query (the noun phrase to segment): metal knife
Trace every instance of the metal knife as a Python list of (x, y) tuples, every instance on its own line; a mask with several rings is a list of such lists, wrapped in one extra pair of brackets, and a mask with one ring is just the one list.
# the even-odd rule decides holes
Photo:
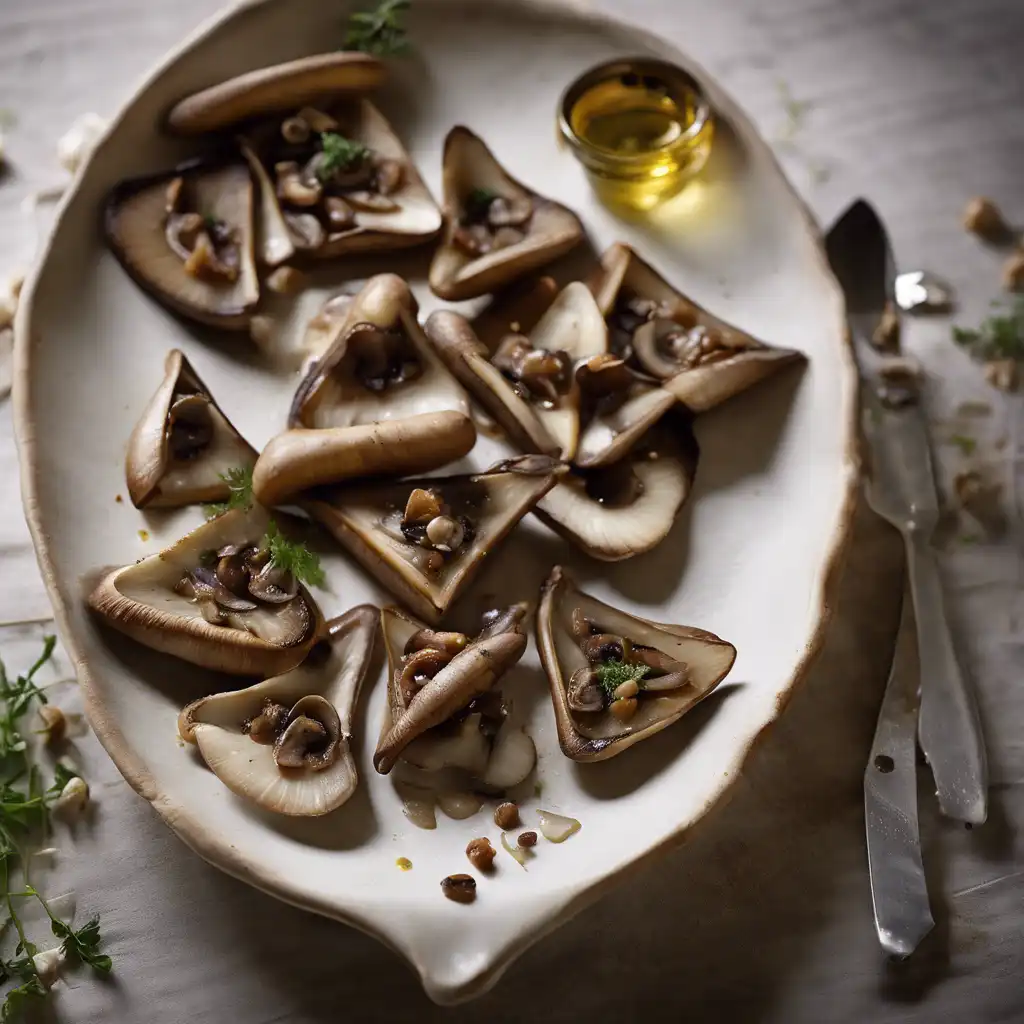
[(865, 822), (870, 881), (878, 940), (885, 951), (894, 956), (907, 958), (934, 926), (924, 873), (918, 824), (916, 759), (918, 708), (918, 677), (913, 620), (909, 598), (904, 596), (899, 634), (864, 779)]
[(906, 546), (921, 668), (921, 689), (918, 737), (934, 777), (940, 809), (946, 816), (976, 825), (984, 822), (987, 815), (987, 760), (975, 696), (957, 658), (945, 611), (941, 580), (930, 541), (940, 515), (924, 414), (915, 389), (892, 389), (881, 374), (884, 358), (870, 342), (892, 293), (895, 268), (886, 232), (876, 212), (865, 200), (857, 200), (830, 230), (826, 243), (831, 265), (846, 294), (849, 320), (863, 386), (864, 430), (870, 461), (867, 499), (872, 508), (901, 532)]

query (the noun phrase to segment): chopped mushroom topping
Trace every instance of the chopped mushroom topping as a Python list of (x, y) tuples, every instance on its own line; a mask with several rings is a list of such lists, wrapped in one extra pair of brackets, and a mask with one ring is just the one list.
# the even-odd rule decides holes
[(166, 436), (170, 457), (176, 461), (190, 461), (199, 456), (209, 445), (213, 437), (214, 429), (210, 397), (199, 393), (177, 393), (170, 405), (167, 419)]
[(354, 375), (369, 391), (382, 392), (392, 386), (417, 378), (422, 374), (423, 368), (418, 356), (410, 341), (401, 329), (385, 330), (370, 324), (355, 325), (350, 335), (346, 357)]
[(527, 196), (508, 198), (490, 190), (478, 188), (469, 193), (463, 202), (463, 211), (453, 237), (454, 244), (469, 256), (478, 257), (520, 243), (526, 236), (526, 229), (533, 214), (533, 201)]
[(274, 745), (274, 761), (281, 769), (305, 769), (320, 771), (333, 764), (341, 731), (340, 719), (334, 706), (320, 695), (311, 694), (296, 702), (290, 709), (269, 699), (265, 700), (262, 710), (254, 717), (242, 723), (242, 732), (261, 745)]
[(231, 284), (238, 280), (241, 263), (241, 249), (240, 234), (236, 227), (202, 211), (183, 209), (189, 205), (185, 179), (179, 176), (171, 181), (166, 194), (165, 236), (169, 247), (182, 261), (188, 274), (215, 283)]
[(445, 503), (439, 489), (413, 488), (402, 513), (394, 512), (381, 521), (382, 528), (395, 539), (429, 551), (429, 555), (421, 558), (418, 550), (409, 557), (426, 572), (437, 573), (444, 567), (446, 560), (473, 540), (475, 529), (469, 516), (455, 513), (451, 507)]
[(519, 334), (508, 334), (500, 344), (491, 361), (513, 384), (514, 390), (524, 399), (537, 401), (547, 408), (553, 407), (561, 396), (569, 392), (572, 381), (572, 362), (568, 353), (563, 350), (550, 351), (532, 346), (528, 338)]
[(674, 660), (655, 648), (631, 642), (629, 638), (606, 632), (583, 615), (581, 609), (575, 608), (572, 619), (573, 633), (589, 667), (579, 669), (573, 675), (567, 687), (567, 699), (570, 708), (575, 711), (590, 713), (609, 711), (621, 721), (628, 721), (636, 712), (640, 701), (649, 695), (680, 688), (689, 682), (689, 670), (686, 663)]
[(466, 904), (474, 902), (476, 897), (476, 883), (471, 875), (460, 873), (448, 876), (442, 880), (441, 887), (444, 894), (447, 898), (455, 902)]

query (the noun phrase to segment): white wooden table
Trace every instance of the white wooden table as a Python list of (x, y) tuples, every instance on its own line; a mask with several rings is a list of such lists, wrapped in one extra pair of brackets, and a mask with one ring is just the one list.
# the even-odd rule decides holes
[[(75, 740), (97, 798), (96, 818), (73, 838), (63, 838), (55, 886), (75, 888), (81, 913), (101, 912), (117, 969), (111, 985), (82, 978), (60, 988), (57, 1009), (65, 1020), (160, 1024), (428, 1020), (625, 1019), (801, 1023), (1024, 1020), (1024, 667), (1019, 628), (1024, 607), (1020, 514), (1021, 401), (990, 391), (977, 368), (950, 343), (949, 320), (916, 320), (906, 342), (935, 375), (935, 438), (945, 487), (959, 470), (978, 465), (1000, 484), (1009, 525), (1001, 539), (988, 539), (964, 516), (949, 528), (944, 556), (959, 635), (979, 686), (992, 763), (992, 810), (989, 824), (971, 833), (937, 819), (926, 776), (921, 788), (925, 845), (938, 926), (909, 964), (886, 965), (874, 940), (863, 844), (860, 780), (882, 688), (900, 579), (899, 544), (863, 510), (826, 652), (779, 725), (754, 752), (730, 803), (701, 824), (684, 847), (645, 870), (524, 956), (490, 995), (468, 1007), (444, 1012), (428, 1003), (411, 974), (383, 946), (352, 931), (279, 904), (209, 868), (189, 852), (124, 784), (91, 735)], [(780, 149), (788, 169), (825, 224), (858, 193), (870, 196), (887, 219), (902, 267), (926, 266), (953, 281), (961, 301), (957, 322), (977, 323), (997, 291), (1000, 259), (959, 229), (959, 212), (970, 195), (991, 194), (1017, 224), (1024, 223), (1024, 3), (1009, 0), (593, 0), (676, 38), (727, 84)], [(0, 275), (32, 258), (37, 225), (18, 208), (27, 192), (62, 180), (53, 152), (57, 137), (83, 111), (112, 112), (152, 61), (215, 9), (217, 0), (3, 0), (0, 4), (0, 105), (18, 116), (6, 143), (12, 171), (0, 181)], [(48, 613), (18, 499), (9, 403), (0, 406), (0, 622)], [(42, 627), (0, 627), (0, 653), (11, 668), (24, 668), (35, 654)], [(954, 411), (966, 399), (991, 402), (991, 416), (958, 421)], [(794, 127), (785, 94), (802, 106), (793, 141), (783, 137)], [(977, 440), (973, 455), (948, 442), (953, 434)]]

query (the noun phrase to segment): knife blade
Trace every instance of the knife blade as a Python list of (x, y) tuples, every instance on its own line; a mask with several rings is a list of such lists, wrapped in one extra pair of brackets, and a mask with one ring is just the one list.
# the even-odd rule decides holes
[(918, 701), (918, 667), (915, 655), (915, 632), (909, 597), (904, 594), (898, 638), (864, 778), (864, 795), (867, 853), (875, 923), (880, 944), (888, 954), (902, 958), (909, 957), (934, 926), (923, 866), (918, 823), (916, 761)]
[(930, 539), (939, 520), (939, 506), (924, 413), (916, 393), (902, 388), (897, 402), (888, 397), (882, 371), (885, 357), (872, 346), (871, 337), (889, 303), (896, 272), (887, 234), (876, 212), (865, 200), (857, 200), (830, 230), (826, 243), (830, 263), (846, 295), (850, 327), (863, 386), (864, 433), (869, 455), (868, 504), (902, 533), (907, 551), (911, 594), (917, 623), (921, 686), (918, 738), (933, 774), (940, 810), (948, 817), (973, 824), (983, 823), (987, 816), (988, 768), (976, 698), (958, 659), (947, 620), (940, 574)]

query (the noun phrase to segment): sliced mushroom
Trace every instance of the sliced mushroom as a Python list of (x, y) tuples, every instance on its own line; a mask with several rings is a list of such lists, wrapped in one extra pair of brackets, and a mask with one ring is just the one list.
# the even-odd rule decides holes
[(495, 296), (471, 321), (474, 334), (489, 353), (493, 353), (509, 334), (523, 334), (528, 336), (552, 304), (560, 291), (554, 278), (545, 275), (526, 278), (515, 282)]
[[(303, 505), (310, 515), (320, 523), (378, 580), (426, 622), (437, 624), (515, 525), (555, 483), (565, 469), (548, 457), (528, 456), (500, 463), (485, 473), (468, 476), (440, 477), (333, 488)], [(472, 535), (452, 551), (431, 543), (424, 526), (422, 540), (416, 531), (402, 532), (402, 515), (412, 491), (431, 488), (449, 508), (448, 517), (470, 524)]]
[[(386, 775), (413, 744), (413, 756), (434, 768), (455, 766), (449, 758), (458, 758), (463, 768), (479, 748), (460, 714), (467, 708), (466, 718), (477, 718), (477, 731), (482, 732), (485, 716), (483, 712), (474, 715), (475, 701), (491, 691), (500, 678), (523, 656), (528, 640), (521, 627), (527, 606), (518, 605), (508, 619), (508, 627), (505, 631), (477, 637), (458, 653), (410, 698), (400, 683), (403, 656), (408, 640), (424, 626), (395, 608), (385, 608), (382, 613), (382, 629), (389, 660), (388, 710), (374, 757), (375, 769)], [(487, 771), (488, 763), (477, 766), (475, 759), (470, 770), (476, 774)], [(523, 777), (533, 768), (531, 763)]]
[[(355, 791), (359, 778), (350, 747), (354, 709), (373, 654), (380, 615), (375, 607), (363, 604), (326, 624), (326, 638), (301, 667), (245, 689), (210, 695), (187, 706), (179, 715), (179, 732), (185, 741), (196, 744), (208, 766), (231, 791), (275, 813), (308, 816), (325, 814), (343, 805)], [(330, 737), (330, 755), (326, 745), (313, 752), (312, 763), (282, 770), (275, 746), (298, 714), (321, 723)], [(267, 722), (269, 737), (256, 735), (256, 722), (266, 717), (266, 708), (279, 708), (281, 713)]]
[[(429, 274), (430, 289), (441, 298), (452, 301), (466, 299), (492, 292), (566, 253), (583, 239), (583, 229), (578, 217), (567, 208), (528, 189), (504, 170), (482, 139), (463, 126), (455, 126), (445, 140), (443, 163), (445, 234), (432, 261)], [(481, 196), (488, 198), (487, 225), (481, 233), (485, 244), (467, 245), (465, 239), (467, 217), (477, 216), (472, 204)], [(506, 244), (493, 245), (495, 232), (514, 232)]]
[[(605, 760), (672, 724), (714, 689), (729, 672), (736, 657), (735, 647), (711, 633), (690, 627), (658, 624), (616, 609), (579, 590), (560, 566), (556, 566), (543, 586), (537, 614), (537, 639), (541, 660), (549, 682), (560, 746), (567, 757), (582, 762)], [(588, 687), (593, 666), (583, 653), (577, 631), (581, 621), (591, 629), (624, 638), (634, 647), (649, 647), (675, 665), (686, 666), (670, 690), (659, 689), (656, 683), (648, 694), (643, 683), (629, 687), (633, 693), (596, 708)]]
[[(716, 317), (669, 284), (628, 246), (616, 242), (602, 255), (600, 268), (590, 285), (601, 308), (613, 323), (613, 349), (620, 332), (631, 335), (632, 355), (641, 371), (663, 382), (663, 387), (679, 402), (695, 413), (706, 411), (788, 365), (805, 360), (803, 355), (795, 350), (773, 347)], [(640, 308), (642, 315), (633, 315)]]
[(257, 240), (255, 248), (258, 260), (264, 265), (271, 268), (279, 266), (294, 256), (296, 248), (293, 238), (276, 199), (274, 187), (265, 169), (246, 139), (242, 136), (239, 140), (240, 151), (245, 158), (259, 189), (259, 201), (255, 235)]
[(126, 475), (129, 494), (135, 507), (177, 507), (195, 503), (226, 501), (231, 493), (224, 476), (232, 469), (253, 467), (257, 453), (240, 435), (220, 409), (181, 351), (173, 348), (166, 357), (164, 379), (129, 438), (126, 460)]
[[(260, 296), (254, 256), (253, 186), (248, 167), (243, 163), (214, 164), (195, 161), (168, 173), (120, 182), (111, 192), (105, 209), (105, 232), (112, 251), (135, 281), (171, 309), (192, 320), (230, 329), (246, 329)], [(229, 238), (221, 250), (212, 234)], [(230, 255), (230, 263), (221, 258), (222, 251)]]
[(192, 135), (220, 130), (257, 116), (289, 112), (330, 94), (361, 94), (377, 88), (387, 76), (383, 61), (361, 52), (339, 51), (303, 58), (249, 72), (207, 88), (178, 102), (168, 114), (168, 127), (177, 134)]
[(274, 745), (273, 754), (275, 762), (279, 768), (319, 771), (329, 768), (334, 762), (341, 737), (340, 719), (333, 705), (321, 695), (310, 694), (297, 701), (282, 724), (283, 728)]
[(607, 561), (621, 560), (652, 550), (667, 536), (690, 492), (697, 464), (698, 448), (688, 424), (680, 419), (668, 426), (664, 421), (619, 462), (605, 468), (576, 472), (564, 477), (538, 503), (534, 511), (542, 521), (593, 557)]
[[(571, 375), (560, 391), (552, 390), (542, 402), (524, 396), (521, 384), (510, 379), (502, 370), (504, 347), (491, 354), (476, 337), (470, 324), (461, 315), (449, 310), (439, 310), (430, 316), (425, 326), (426, 336), (449, 369), (502, 426), (513, 442), (531, 450), (568, 459), (575, 454), (579, 437), (580, 405), (579, 390)], [(520, 381), (527, 368), (524, 360), (539, 354), (560, 353), (569, 364), (604, 354), (607, 346), (607, 331), (600, 311), (586, 285), (574, 281), (560, 292), (526, 337), (520, 339), (525, 355), (521, 362)], [(520, 340), (512, 335), (512, 344)]]
[(317, 639), (322, 623), (321, 612), (305, 588), (299, 587), (295, 599), (283, 604), (258, 604), (255, 609), (235, 610), (218, 604), (214, 592), (216, 577), (211, 571), (212, 580), (200, 571), (207, 556), (234, 544), (245, 548), (258, 543), (265, 534), (270, 517), (256, 505), (248, 510), (231, 510), (202, 525), (165, 550), (106, 574), (88, 597), (89, 606), (112, 627), (151, 648), (212, 669), (240, 675), (268, 676), (290, 670), (302, 662)]

